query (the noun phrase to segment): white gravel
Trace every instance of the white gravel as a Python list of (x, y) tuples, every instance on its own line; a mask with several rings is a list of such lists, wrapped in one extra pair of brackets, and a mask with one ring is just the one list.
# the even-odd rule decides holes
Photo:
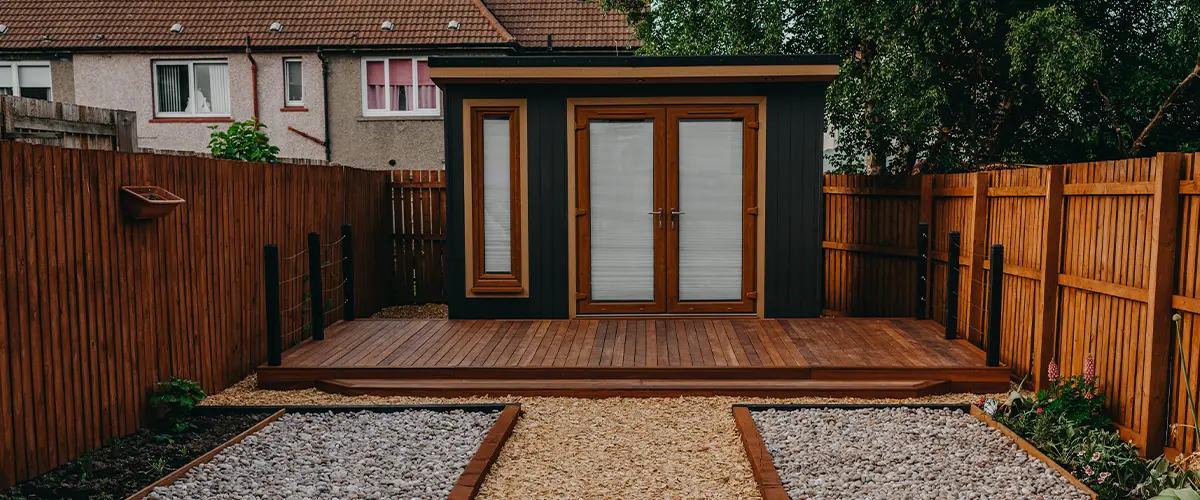
[(392, 413), (358, 412), (350, 413), (287, 414), (267, 427), (225, 450), (209, 462), (193, 469), (170, 486), (155, 489), (149, 498), (162, 499), (347, 499), (370, 498), (437, 499), (446, 497), (498, 417), (498, 413), (414, 410)]
[(823, 499), (827, 498), (884, 499), (911, 498), (934, 499), (1087, 499), (1085, 495), (1057, 472), (1023, 451), (1001, 433), (961, 411), (940, 409), (881, 408), (856, 410), (836, 409), (764, 410), (751, 413), (791, 499)]

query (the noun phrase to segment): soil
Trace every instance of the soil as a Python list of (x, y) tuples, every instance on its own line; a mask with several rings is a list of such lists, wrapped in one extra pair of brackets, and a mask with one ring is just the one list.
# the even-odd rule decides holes
[(201, 416), (190, 419), (197, 429), (170, 436), (173, 442), (157, 442), (155, 438), (158, 433), (150, 429), (141, 429), (132, 435), (114, 440), (103, 447), (38, 477), (0, 493), (0, 500), (37, 499), (118, 499), (131, 495), (251, 427), (269, 415), (266, 414)]
[(429, 304), (417, 305), (395, 306), (386, 308), (372, 316), (372, 318), (407, 319), (446, 319), (448, 316), (448, 307), (444, 304), (439, 304), (431, 303)]

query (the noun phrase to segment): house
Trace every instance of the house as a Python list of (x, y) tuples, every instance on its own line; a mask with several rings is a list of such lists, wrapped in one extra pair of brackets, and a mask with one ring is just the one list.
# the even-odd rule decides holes
[(764, 317), (817, 317), (822, 309), (822, 164), (824, 97), (827, 84), (837, 75), (837, 56), (801, 55), (797, 56), (659, 57), (600, 56), (437, 57), (429, 59), (431, 79), (444, 91), (447, 186), (447, 298), (451, 318), (523, 318), (735, 316)]
[(84, 105), (137, 111), (138, 146), (153, 149), (206, 151), (210, 127), (258, 117), (284, 157), (320, 159), (367, 168), (388, 168), (390, 159), (401, 169), (441, 169), (443, 164), (441, 95), (428, 76), (427, 58), (432, 55), (460, 54), (495, 56), (536, 53), (571, 54), (626, 53), (636, 47), (636, 39), (622, 16), (601, 11), (597, 3), (574, 0), (404, 0), (391, 2), (280, 0), (13, 0), (0, 11), (0, 92)]

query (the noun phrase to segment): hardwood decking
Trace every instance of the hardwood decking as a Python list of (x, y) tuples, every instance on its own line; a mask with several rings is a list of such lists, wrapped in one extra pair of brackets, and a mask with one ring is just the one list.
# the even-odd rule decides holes
[(560, 395), (583, 393), (595, 396), (663, 394), (807, 394), (830, 395), (869, 390), (878, 395), (916, 395), (957, 390), (1003, 390), (1009, 381), (1007, 368), (985, 368), (983, 353), (965, 341), (946, 341), (936, 323), (909, 319), (853, 319), (731, 320), (717, 319), (623, 320), (584, 319), (515, 321), (455, 320), (362, 320), (334, 325), (323, 342), (307, 341), (284, 353), (282, 367), (260, 367), (259, 379), (262, 386), (278, 388), (312, 386), (348, 393), (433, 394), (455, 395), (493, 393)]

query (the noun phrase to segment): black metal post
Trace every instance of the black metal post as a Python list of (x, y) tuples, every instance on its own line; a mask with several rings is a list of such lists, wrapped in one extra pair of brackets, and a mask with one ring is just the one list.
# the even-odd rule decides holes
[(309, 276), (310, 292), (310, 311), (312, 340), (324, 340), (324, 302), (323, 298), (321, 246), (319, 233), (314, 232), (308, 235)]
[(944, 323), (946, 339), (952, 340), (957, 338), (960, 271), (961, 235), (957, 230), (949, 233), (946, 286), (945, 287), (945, 314)]
[(991, 367), (1000, 366), (1000, 357), (1001, 341), (1000, 336), (1003, 298), (1004, 249), (1002, 244), (992, 245), (990, 259), (989, 290), (988, 302), (987, 321), (986, 365)]
[(918, 227), (917, 254), (918, 258), (917, 267), (917, 302), (916, 319), (921, 320), (927, 319), (928, 307), (927, 292), (928, 288), (927, 284), (928, 262), (929, 230), (929, 223), (925, 222), (919, 222)]
[(352, 233), (352, 229), (350, 224), (344, 224), (342, 227), (342, 274), (344, 281), (343, 288), (343, 292), (345, 300), (344, 307), (344, 321), (352, 321), (355, 319), (355, 291), (354, 286), (355, 282), (354, 275)]
[(277, 246), (273, 244), (264, 245), (264, 268), (266, 320), (267, 326), (267, 354), (269, 366), (280, 366), (282, 353), (281, 324), (279, 251)]

